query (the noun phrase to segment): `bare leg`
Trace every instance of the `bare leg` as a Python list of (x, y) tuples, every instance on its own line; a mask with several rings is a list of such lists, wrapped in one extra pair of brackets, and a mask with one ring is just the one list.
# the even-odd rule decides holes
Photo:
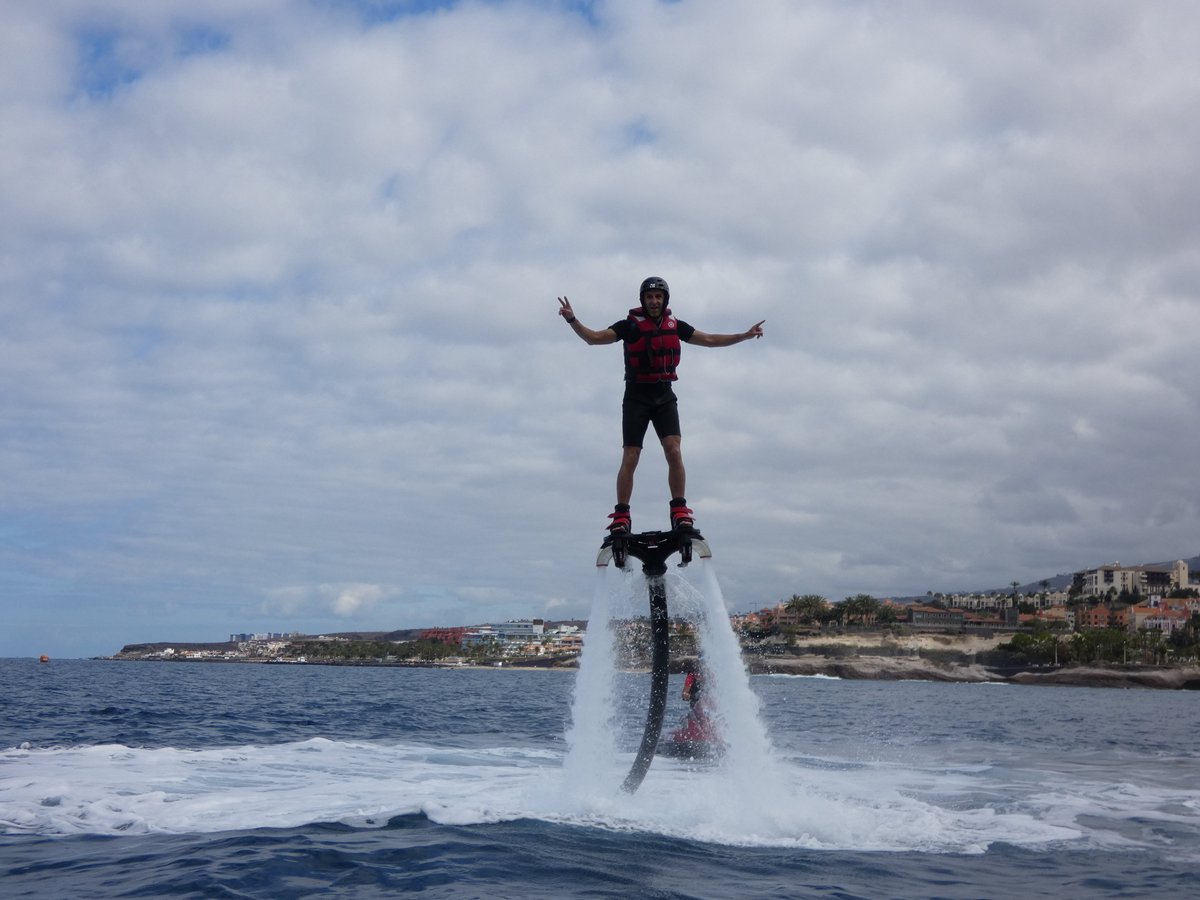
[(668, 468), (668, 481), (671, 497), (686, 497), (686, 474), (681, 451), (681, 437), (677, 435), (668, 435), (661, 439), (662, 444)]
[(634, 483), (634, 474), (640, 458), (641, 448), (634, 446), (625, 446), (623, 450), (622, 459), (616, 482), (617, 503), (628, 505), (631, 500)]

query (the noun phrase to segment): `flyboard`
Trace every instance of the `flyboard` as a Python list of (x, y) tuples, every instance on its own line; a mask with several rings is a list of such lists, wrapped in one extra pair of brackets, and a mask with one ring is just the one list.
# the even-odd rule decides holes
[(668, 532), (620, 533), (612, 534), (605, 538), (597, 558), (596, 567), (605, 567), (611, 562), (623, 570), (630, 556), (640, 561), (646, 580), (649, 598), (652, 650), (652, 669), (649, 702), (644, 733), (636, 758), (622, 788), (629, 793), (635, 792), (643, 781), (656, 752), (667, 702), (669, 671), (669, 619), (665, 578), (668, 559), (676, 553), (680, 556), (679, 567), (687, 566), (695, 555), (701, 558), (711, 558), (711, 550), (699, 532), (692, 528), (678, 528)]

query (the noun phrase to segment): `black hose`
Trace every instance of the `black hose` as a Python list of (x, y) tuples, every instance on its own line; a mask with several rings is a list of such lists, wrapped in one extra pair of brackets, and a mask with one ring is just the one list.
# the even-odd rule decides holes
[(623, 789), (629, 793), (636, 792), (645, 776), (656, 753), (666, 706), (669, 676), (669, 624), (665, 584), (662, 574), (648, 575), (652, 649), (652, 666), (650, 696), (644, 733), (636, 758), (623, 784)]

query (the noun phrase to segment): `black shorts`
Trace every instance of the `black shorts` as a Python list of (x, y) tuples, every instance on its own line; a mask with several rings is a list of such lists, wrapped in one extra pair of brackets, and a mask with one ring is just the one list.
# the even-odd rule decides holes
[(669, 381), (646, 384), (627, 384), (622, 405), (623, 446), (641, 448), (648, 426), (652, 423), (660, 440), (665, 436), (681, 435), (677, 399)]

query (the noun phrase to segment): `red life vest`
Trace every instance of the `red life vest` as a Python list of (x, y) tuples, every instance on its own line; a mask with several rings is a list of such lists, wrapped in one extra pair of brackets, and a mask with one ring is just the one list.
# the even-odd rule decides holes
[(626, 381), (644, 383), (677, 380), (676, 368), (680, 360), (681, 344), (677, 328), (677, 321), (669, 309), (665, 309), (657, 325), (641, 308), (630, 309), (628, 318), (638, 329), (638, 338), (625, 343)]

